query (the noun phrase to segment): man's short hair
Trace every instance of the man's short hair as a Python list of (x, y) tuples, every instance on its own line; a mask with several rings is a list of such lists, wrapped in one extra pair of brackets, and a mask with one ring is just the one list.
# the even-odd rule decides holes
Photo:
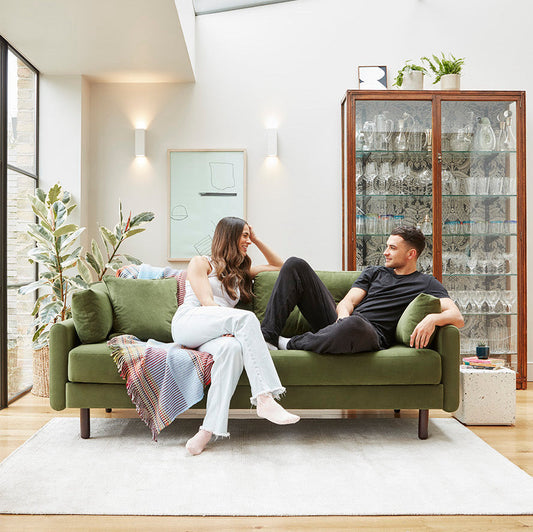
[(401, 226), (394, 228), (390, 235), (395, 235), (399, 236), (417, 251), (417, 258), (419, 257), (425, 248), (426, 240), (424, 235), (421, 230), (413, 226)]

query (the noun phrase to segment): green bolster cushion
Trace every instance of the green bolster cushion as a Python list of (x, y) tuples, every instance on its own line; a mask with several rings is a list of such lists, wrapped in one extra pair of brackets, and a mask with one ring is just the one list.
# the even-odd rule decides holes
[(163, 342), (172, 342), (171, 329), (171, 322), (174, 314), (177, 309), (177, 278), (151, 280), (105, 277), (104, 280), (106, 284), (113, 309), (113, 332), (120, 334), (131, 334), (144, 341), (154, 339)]
[(71, 306), (72, 310), (72, 316), (77, 334), (83, 344), (100, 343), (106, 339), (111, 329), (113, 321), (113, 312), (110, 300), (106, 292), (104, 284), (99, 282), (100, 286), (95, 285), (89, 289), (73, 293)]
[[(399, 320), (396, 329), (396, 339), (398, 342), (408, 346), (410, 345), (410, 337), (418, 323), (428, 314), (437, 313), (441, 313), (441, 304), (439, 298), (433, 296), (428, 294), (420, 294), (407, 306)], [(431, 343), (438, 328), (436, 328), (430, 339)]]

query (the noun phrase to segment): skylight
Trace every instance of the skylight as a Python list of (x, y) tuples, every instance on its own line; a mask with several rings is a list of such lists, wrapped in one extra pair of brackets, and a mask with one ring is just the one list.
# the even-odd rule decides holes
[(261, 6), (265, 5), (285, 2), (294, 0), (247, 0), (249, 1), (241, 0), (193, 0), (193, 4), (196, 15), (201, 15), (227, 11), (246, 8)]

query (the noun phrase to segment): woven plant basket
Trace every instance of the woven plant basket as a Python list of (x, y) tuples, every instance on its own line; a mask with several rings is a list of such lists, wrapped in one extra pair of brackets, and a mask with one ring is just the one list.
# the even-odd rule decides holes
[(47, 346), (33, 351), (33, 381), (32, 394), (41, 397), (49, 397), (49, 347)]

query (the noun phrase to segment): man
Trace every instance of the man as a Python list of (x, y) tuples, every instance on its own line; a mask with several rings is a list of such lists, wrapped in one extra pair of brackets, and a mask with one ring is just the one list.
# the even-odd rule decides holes
[[(280, 272), (268, 304), (262, 326), (263, 337), (275, 349), (276, 344), (280, 349), (296, 349), (335, 354), (364, 352), (387, 348), (394, 343), (396, 325), (406, 307), (421, 292), (440, 298), (442, 313), (428, 315), (417, 325), (410, 339), (411, 347), (421, 348), (426, 346), (436, 326), (451, 324), (460, 328), (465, 324), (462, 315), (442, 284), (433, 277), (416, 271), (417, 260), (425, 247), (425, 238), (421, 231), (413, 227), (398, 227), (390, 234), (384, 254), (386, 266), (370, 266), (364, 270), (346, 295), (336, 307), (332, 296), (308, 263), (301, 259), (293, 257), (286, 261)], [(288, 339), (279, 336), (288, 317), (296, 304), (311, 326), (311, 331)]]

